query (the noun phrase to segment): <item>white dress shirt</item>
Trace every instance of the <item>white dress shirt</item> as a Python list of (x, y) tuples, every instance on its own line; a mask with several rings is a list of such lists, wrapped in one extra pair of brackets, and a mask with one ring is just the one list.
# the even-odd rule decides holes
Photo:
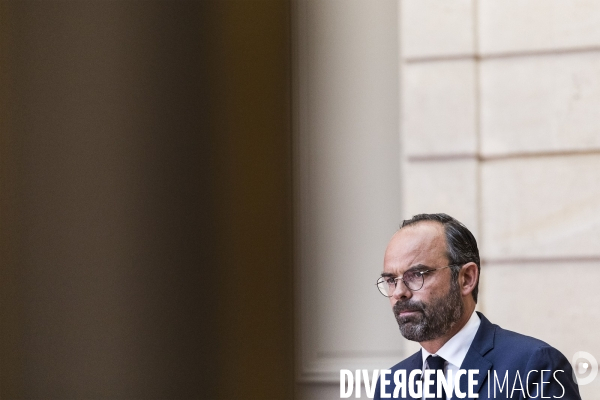
[[(444, 370), (444, 375), (447, 376), (448, 371), (451, 370), (453, 378), (460, 368), (480, 325), (481, 321), (475, 311), (463, 328), (439, 349), (437, 353), (433, 354), (422, 348), (421, 349), (423, 364), (422, 372), (428, 367), (426, 359), (429, 355), (440, 356), (446, 360)], [(453, 389), (454, 379), (450, 383), (451, 389), (447, 396), (447, 400), (451, 398), (450, 394), (453, 393)], [(425, 398), (423, 392), (423, 400)]]

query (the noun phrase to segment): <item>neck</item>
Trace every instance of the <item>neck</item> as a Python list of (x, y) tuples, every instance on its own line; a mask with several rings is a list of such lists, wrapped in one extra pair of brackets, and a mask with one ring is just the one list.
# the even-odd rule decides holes
[(434, 354), (466, 325), (474, 311), (475, 307), (475, 303), (471, 304), (465, 304), (465, 311), (462, 316), (452, 327), (447, 333), (435, 339), (429, 341), (419, 342), (420, 345), (431, 354)]

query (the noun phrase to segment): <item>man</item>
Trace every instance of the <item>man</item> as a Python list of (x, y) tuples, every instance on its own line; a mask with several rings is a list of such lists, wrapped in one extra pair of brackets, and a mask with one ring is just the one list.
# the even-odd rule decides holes
[[(420, 214), (405, 222), (392, 238), (386, 250), (384, 261), (384, 271), (378, 281), (378, 288), (389, 300), (402, 335), (409, 340), (417, 341), (422, 347), (420, 351), (394, 366), (384, 380), (383, 397), (381, 393), (382, 378), (378, 382), (375, 398), (425, 398), (425, 385), (435, 399), (476, 398), (468, 395), (469, 389), (481, 399), (561, 398), (567, 400), (581, 400), (569, 362), (558, 350), (539, 340), (503, 329), (487, 320), (482, 314), (475, 311), (477, 301), (480, 266), (479, 254), (475, 238), (463, 224), (446, 214)], [(406, 389), (402, 385), (410, 386), (409, 376), (414, 370), (416, 378), (410, 388)], [(460, 369), (465, 371), (454, 388), (455, 378)], [(468, 370), (478, 370), (469, 381)], [(445, 389), (438, 376), (449, 384)], [(419, 395), (417, 386), (421, 386), (423, 392)], [(415, 390), (412, 397), (409, 389)]]

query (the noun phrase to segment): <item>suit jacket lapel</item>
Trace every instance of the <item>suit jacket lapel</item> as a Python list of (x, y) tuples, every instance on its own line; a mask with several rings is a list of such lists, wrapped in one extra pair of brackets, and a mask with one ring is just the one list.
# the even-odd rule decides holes
[[(481, 322), (475, 337), (460, 368), (466, 371), (466, 375), (461, 376), (459, 387), (462, 393), (468, 393), (468, 370), (479, 370), (479, 373), (473, 376), (477, 383), (474, 388), (473, 392), (478, 394), (487, 378), (488, 371), (493, 367), (492, 362), (485, 358), (485, 354), (489, 352), (494, 346), (495, 330), (495, 326), (482, 314), (478, 312)], [(454, 395), (452, 399), (458, 399)]]
[[(421, 350), (419, 350), (408, 359), (408, 363), (407, 374), (406, 378), (408, 381), (410, 373), (414, 370), (422, 371), (423, 363)], [(422, 400), (422, 397), (408, 397), (414, 399)], [(407, 388), (407, 396), (410, 396), (410, 393)], [(419, 377), (418, 375), (415, 380), (415, 383)], [(414, 389), (416, 389), (416, 385), (414, 385)]]

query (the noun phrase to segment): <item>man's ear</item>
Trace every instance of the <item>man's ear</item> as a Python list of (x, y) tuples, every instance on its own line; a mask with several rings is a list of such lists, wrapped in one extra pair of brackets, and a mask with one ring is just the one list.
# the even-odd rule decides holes
[(477, 265), (473, 262), (470, 262), (462, 266), (458, 278), (462, 296), (470, 295), (476, 286), (479, 278), (479, 273)]

